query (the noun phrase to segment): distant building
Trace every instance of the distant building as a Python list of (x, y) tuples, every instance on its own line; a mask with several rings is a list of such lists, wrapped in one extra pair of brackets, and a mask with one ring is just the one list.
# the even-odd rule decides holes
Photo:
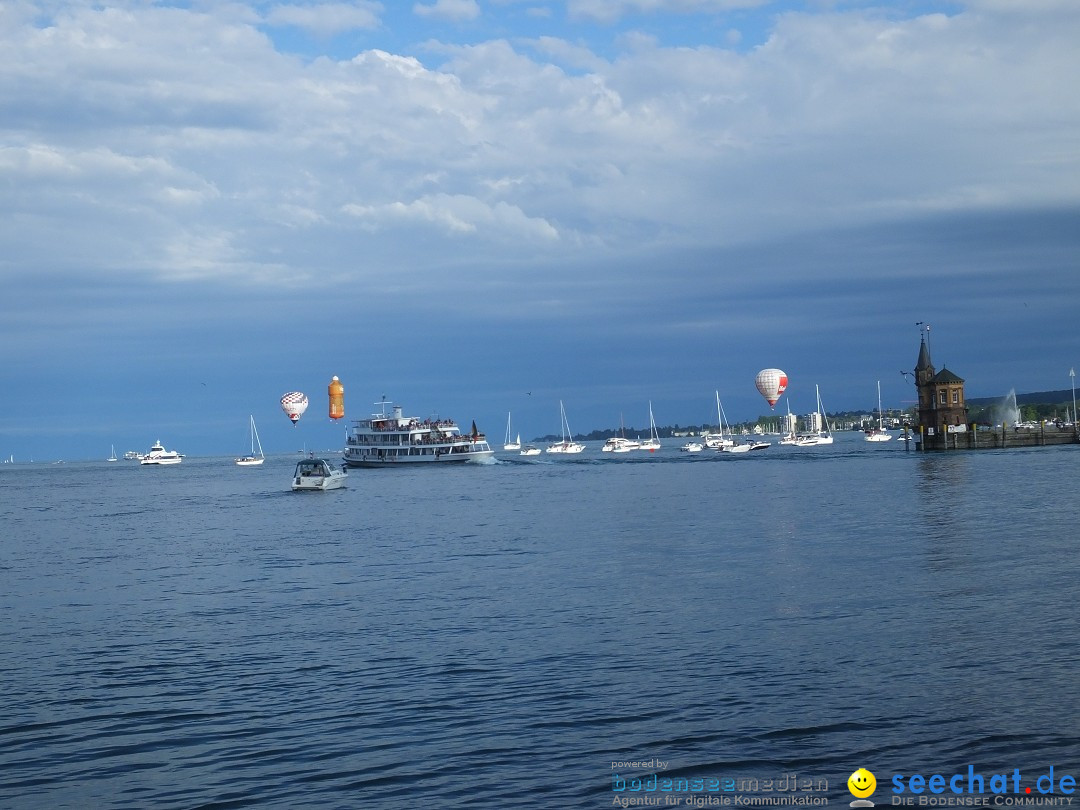
[(926, 437), (943, 436), (950, 432), (965, 432), (967, 428), (967, 411), (964, 394), (964, 380), (945, 368), (937, 372), (931, 360), (928, 345), (923, 334), (917, 363), (915, 369), (916, 385), (918, 393), (918, 407), (919, 425)]

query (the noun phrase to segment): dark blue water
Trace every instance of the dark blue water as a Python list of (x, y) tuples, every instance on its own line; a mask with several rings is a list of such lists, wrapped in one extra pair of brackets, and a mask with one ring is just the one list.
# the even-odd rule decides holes
[(288, 492), (293, 458), (270, 458), (262, 468), (238, 469), (227, 459), (188, 459), (176, 468), (148, 468), (132, 462), (0, 466), (0, 806), (18, 808), (612, 807), (614, 779), (658, 772), (621, 763), (662, 760), (666, 777), (770, 779), (786, 774), (826, 781), (829, 804), (847, 806), (847, 775), (862, 766), (878, 775), (877, 803), (888, 805), (891, 774), (1021, 771), (1028, 783), (1050, 767), (1080, 776), (1080, 693), (1077, 447), (924, 455), (843, 435), (832, 448), (779, 448), (739, 457), (689, 456), (667, 448), (654, 456), (602, 457), (596, 446), (574, 459), (544, 457), (453, 469), (354, 470), (344, 492)]

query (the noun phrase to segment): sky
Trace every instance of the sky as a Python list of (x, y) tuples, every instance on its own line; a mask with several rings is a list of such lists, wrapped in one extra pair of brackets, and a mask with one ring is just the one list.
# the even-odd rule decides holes
[[(245, 451), (251, 413), (268, 453), (341, 446), (347, 424), (328, 419), (326, 387), (335, 374), (344, 382), (347, 418), (367, 417), (384, 397), (412, 415), (472, 420), (500, 444), (508, 415), (526, 440), (560, 431), (559, 401), (575, 434), (620, 425), (647, 428), (649, 402), (660, 425), (714, 422), (717, 390), (732, 423), (770, 413), (753, 384), (758, 369), (779, 366), (791, 382), (777, 410), (812, 411), (817, 384), (827, 411), (874, 409), (879, 379), (885, 408), (910, 407), (921, 324), (929, 324), (932, 360), (965, 378), (970, 398), (1070, 388), (1069, 369), (1080, 365), (1080, 5), (1073, 0), (975, 0), (906, 2), (722, 0), (437, 0), (413, 3), (85, 2), (0, 2), (0, 384), (5, 392), (0, 457), (77, 460), (148, 448), (154, 440), (194, 456)], [(308, 393), (312, 406), (295, 427), (278, 408), (282, 393)]]

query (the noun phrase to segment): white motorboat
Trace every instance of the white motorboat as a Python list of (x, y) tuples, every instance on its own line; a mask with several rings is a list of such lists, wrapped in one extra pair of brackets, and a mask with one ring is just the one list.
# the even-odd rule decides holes
[(748, 440), (743, 442), (720, 448), (719, 452), (738, 454), (767, 449), (772, 445), (768, 442), (760, 441)]
[(626, 439), (625, 437), (610, 437), (601, 448), (601, 452), (618, 453), (627, 453), (640, 448), (642, 444), (635, 440)]
[[(235, 464), (239, 466), (255, 466), (263, 464), (265, 458), (252, 415), (249, 417), (250, 421), (250, 429), (251, 451), (249, 455), (241, 457), (235, 459)], [(256, 445), (258, 449), (256, 453)]]
[(638, 441), (625, 438), (625, 428), (620, 416), (620, 436), (607, 439), (605, 443), (601, 448), (601, 452), (618, 453), (626, 453), (640, 448), (642, 444)]
[(864, 436), (865, 441), (872, 442), (885, 442), (890, 441), (893, 437), (883, 426), (880, 384), (880, 379), (877, 383), (878, 401), (878, 423), (876, 428), (866, 430)]
[(494, 452), (483, 434), (478, 432), (474, 421), (470, 434), (463, 434), (452, 419), (424, 419), (404, 416), (400, 406), (392, 405), (390, 415), (386, 411), (388, 404), (385, 399), (381, 401), (382, 411), (366, 419), (355, 421), (347, 437), (343, 455), (346, 465), (353, 467), (382, 467), (400, 464), (431, 463), (489, 463), (493, 461)]
[(562, 424), (562, 438), (560, 442), (550, 445), (546, 448), (546, 453), (561, 454), (576, 454), (584, 451), (585, 445), (573, 441), (572, 433), (570, 430), (562, 401), (560, 399), (560, 412)]
[(681, 451), (691, 453), (700, 453), (703, 449), (703, 445), (699, 442), (690, 441), (684, 444), (680, 449)]
[(324, 491), (343, 488), (347, 482), (348, 476), (346, 472), (333, 466), (326, 459), (318, 458), (308, 458), (298, 462), (295, 469), (291, 487), (293, 491)]
[(719, 452), (734, 454), (738, 454), (748, 452), (751, 450), (751, 445), (747, 443), (743, 443), (741, 444), (733, 444), (729, 446), (718, 448)]
[(152, 446), (149, 452), (141, 458), (140, 463), (144, 465), (169, 465), (181, 463), (183, 456), (175, 451), (166, 450), (158, 439)]
[(541, 454), (541, 449), (531, 444), (526, 444), (521, 447), (519, 454), (522, 456), (536, 456)]
[(516, 439), (511, 440), (511, 414), (508, 412), (507, 426), (503, 449), (507, 451), (521, 450), (522, 446), (520, 433), (517, 434)]

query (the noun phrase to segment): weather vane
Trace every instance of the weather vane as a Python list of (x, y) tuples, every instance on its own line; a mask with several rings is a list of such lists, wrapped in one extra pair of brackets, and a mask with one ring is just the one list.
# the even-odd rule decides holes
[(921, 335), (925, 334), (925, 338), (927, 345), (929, 351), (930, 335), (930, 324), (920, 321), (915, 324), (920, 330)]

